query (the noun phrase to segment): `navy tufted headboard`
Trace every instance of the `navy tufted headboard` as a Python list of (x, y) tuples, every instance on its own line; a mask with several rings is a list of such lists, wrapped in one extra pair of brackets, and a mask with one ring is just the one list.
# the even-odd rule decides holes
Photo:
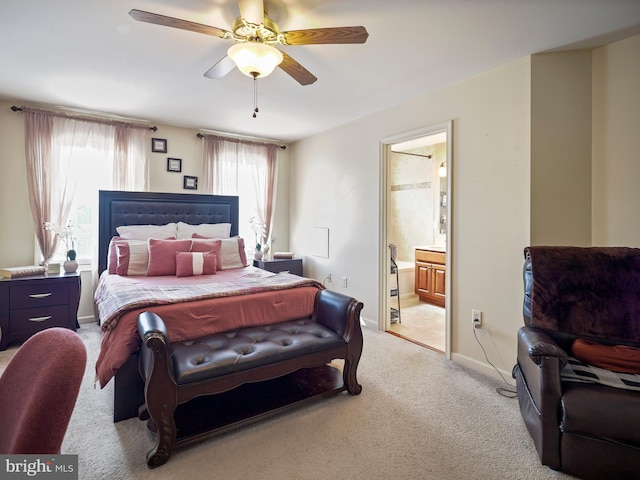
[(106, 269), (109, 244), (112, 237), (117, 235), (116, 227), (124, 225), (163, 225), (167, 223), (180, 221), (194, 225), (205, 223), (231, 223), (231, 236), (238, 235), (238, 212), (239, 200), (237, 196), (141, 192), (107, 191), (100, 190), (99, 195), (99, 259), (98, 272), (100, 273)]

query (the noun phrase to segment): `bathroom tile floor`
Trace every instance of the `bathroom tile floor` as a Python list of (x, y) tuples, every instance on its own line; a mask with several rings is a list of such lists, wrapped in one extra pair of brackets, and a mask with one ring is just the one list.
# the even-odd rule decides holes
[(443, 308), (419, 301), (417, 296), (401, 298), (401, 322), (392, 323), (388, 332), (400, 337), (431, 349), (444, 353), (445, 349), (445, 309)]

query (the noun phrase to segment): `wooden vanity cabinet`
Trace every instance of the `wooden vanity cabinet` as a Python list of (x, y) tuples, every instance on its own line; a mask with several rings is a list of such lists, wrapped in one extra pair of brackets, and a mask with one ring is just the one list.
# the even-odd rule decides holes
[(421, 301), (444, 307), (446, 295), (445, 287), (446, 271), (446, 254), (441, 251), (432, 250), (421, 248), (416, 248), (415, 253), (415, 292)]

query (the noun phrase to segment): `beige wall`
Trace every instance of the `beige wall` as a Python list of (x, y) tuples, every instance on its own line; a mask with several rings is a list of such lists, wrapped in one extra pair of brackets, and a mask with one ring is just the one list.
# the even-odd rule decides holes
[[(486, 366), (481, 350), (474, 338), (470, 318), (472, 309), (482, 309), (485, 328), (479, 333), (489, 354), (499, 367), (509, 371), (515, 359), (515, 334), (522, 322), (522, 287), (521, 283), (522, 251), (529, 241), (530, 63), (527, 57), (451, 87), (296, 143), (292, 147), (291, 222), (291, 246), (306, 258), (307, 274), (321, 280), (328, 273), (332, 273), (333, 283), (330, 287), (354, 296), (364, 303), (363, 318), (375, 328), (381, 315), (378, 310), (380, 254), (379, 236), (381, 208), (380, 201), (380, 141), (384, 138), (453, 120), (453, 186), (452, 263), (448, 271), (451, 275), (452, 352), (455, 359), (484, 370)], [(325, 226), (330, 228), (330, 255), (328, 259), (312, 256), (306, 246), (313, 226)], [(348, 276), (348, 288), (341, 288), (339, 278)]]
[[(0, 101), (0, 166), (2, 170), (0, 177), (0, 223), (5, 226), (0, 233), (0, 266), (6, 267), (33, 264), (35, 256), (35, 237), (28, 200), (24, 146), (24, 122), (22, 114), (12, 112), (9, 107), (22, 102)], [(149, 162), (149, 190), (156, 192), (202, 193), (201, 189), (195, 191), (183, 189), (183, 175), (201, 176), (201, 141), (196, 136), (197, 131), (174, 126), (158, 125), (158, 132), (152, 132), (152, 137), (167, 138), (168, 153), (150, 153)], [(289, 150), (280, 150), (279, 155), (278, 184), (275, 220), (273, 233), (277, 250), (289, 250)], [(92, 279), (90, 272), (82, 272), (82, 281), (83, 286), (79, 311), (80, 320), (93, 321)], [(182, 158), (182, 173), (167, 172), (167, 157)]]
[(4, 101), (0, 101), (0, 169), (2, 173), (0, 177), (0, 224), (4, 227), (0, 231), (0, 266), (15, 266), (32, 264), (34, 256), (35, 242), (26, 183), (25, 153), (23, 120), (21, 114), (12, 112), (10, 108), (14, 103)]
[[(640, 196), (637, 180), (640, 176), (638, 120), (640, 109), (640, 35), (595, 50), (541, 55), (519, 60), (440, 91), (296, 143), (293, 148), (291, 242), (293, 247), (303, 254), (311, 225), (322, 224), (331, 228), (331, 253), (328, 259), (308, 257), (308, 274), (321, 278), (330, 271), (334, 279), (332, 287), (350, 294), (364, 302), (363, 316), (372, 327), (378, 325), (378, 273), (381, 248), (378, 242), (381, 208), (378, 194), (380, 186), (380, 139), (453, 120), (453, 191), (449, 193), (453, 207), (451, 276), (452, 359), (493, 375), (470, 329), (470, 309), (482, 309), (484, 328), (477, 333), (493, 363), (507, 374), (515, 361), (516, 331), (522, 324), (522, 248), (531, 243), (640, 246), (640, 225), (636, 220)], [(335, 279), (348, 274), (349, 286), (344, 290)]]
[(591, 244), (591, 120), (592, 70), (590, 49), (578, 51), (533, 55), (531, 62), (531, 243), (537, 245), (570, 245), (587, 246)]
[(592, 199), (593, 221), (593, 244), (599, 245), (640, 247), (640, 223), (637, 219), (640, 206), (640, 81), (640, 35), (594, 50), (593, 57), (593, 187)]

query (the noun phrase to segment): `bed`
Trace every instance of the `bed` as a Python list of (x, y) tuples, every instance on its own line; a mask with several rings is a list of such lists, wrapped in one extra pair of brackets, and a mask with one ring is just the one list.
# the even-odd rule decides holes
[[(187, 275), (175, 286), (176, 275), (114, 275), (113, 266), (114, 238), (119, 236), (118, 227), (153, 225), (159, 226), (183, 222), (189, 225), (229, 225), (228, 235), (231, 240), (238, 235), (238, 197), (213, 195), (136, 192), (99, 191), (99, 265), (100, 279), (95, 296), (99, 319), (104, 335), (96, 369), (97, 378), (102, 388), (110, 381), (114, 381), (114, 422), (137, 416), (139, 407), (144, 404), (144, 384), (139, 372), (139, 354), (141, 339), (135, 322), (141, 312), (150, 311), (161, 316), (166, 324), (172, 341), (187, 341), (238, 327), (245, 327), (312, 316), (316, 293), (324, 287), (316, 281), (288, 274), (274, 274), (250, 266), (218, 270), (212, 275)], [(173, 244), (180, 243), (160, 238), (157, 243)], [(183, 295), (183, 290), (196, 291), (195, 296)], [(148, 267), (150, 272), (153, 261), (150, 254)], [(106, 287), (107, 280), (113, 284)], [(228, 324), (231, 316), (234, 323)]]

